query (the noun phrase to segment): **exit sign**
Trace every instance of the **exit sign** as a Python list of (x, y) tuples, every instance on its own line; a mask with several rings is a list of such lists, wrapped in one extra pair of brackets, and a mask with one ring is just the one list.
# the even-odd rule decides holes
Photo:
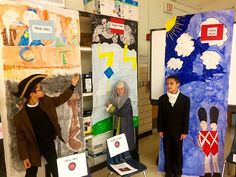
[(164, 12), (172, 14), (173, 12), (174, 5), (170, 3), (166, 2), (163, 3), (163, 7), (164, 9), (163, 10)]

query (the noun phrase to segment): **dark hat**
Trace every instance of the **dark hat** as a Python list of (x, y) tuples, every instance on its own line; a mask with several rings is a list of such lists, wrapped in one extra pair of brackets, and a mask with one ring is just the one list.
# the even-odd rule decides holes
[(207, 114), (205, 109), (201, 107), (198, 111), (198, 115), (200, 122), (203, 121), (207, 122)]
[(210, 123), (216, 123), (216, 125), (218, 121), (219, 111), (219, 110), (214, 106), (210, 108)]
[(46, 77), (48, 76), (44, 74), (34, 74), (32, 75), (31, 75), (21, 81), (18, 85), (18, 92), (14, 93), (13, 94), (18, 97), (21, 98), (26, 97), (24, 98), (28, 98), (28, 97), (32, 91), (33, 88), (41, 81)]

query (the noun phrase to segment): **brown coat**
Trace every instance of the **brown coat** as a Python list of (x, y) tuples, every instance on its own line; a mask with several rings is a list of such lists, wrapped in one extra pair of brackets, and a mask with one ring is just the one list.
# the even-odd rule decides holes
[[(26, 112), (25, 105), (14, 117), (14, 124), (16, 128), (17, 142), (18, 153), (19, 155), (20, 160), (30, 159), (31, 165), (36, 166), (41, 166), (41, 156), (36, 140), (33, 128), (29, 118)], [(64, 103), (72, 96), (73, 92), (70, 88), (66, 89), (62, 94), (57, 97), (49, 97), (45, 95), (44, 97), (40, 99), (40, 106), (42, 110), (46, 112), (51, 121), (55, 131), (55, 137), (58, 136), (60, 140), (64, 142), (64, 141), (62, 137), (61, 130), (60, 126), (58, 122), (58, 117), (56, 111), (56, 107)]]

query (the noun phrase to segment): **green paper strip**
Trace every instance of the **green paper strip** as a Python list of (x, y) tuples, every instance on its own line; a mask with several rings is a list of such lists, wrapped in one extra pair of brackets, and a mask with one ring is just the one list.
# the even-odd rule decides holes
[(139, 125), (139, 117), (137, 116), (133, 116), (133, 123), (134, 127), (138, 127)]
[(101, 134), (106, 132), (112, 130), (112, 126), (113, 122), (112, 116), (109, 117), (104, 119), (98, 122), (92, 126), (92, 134), (95, 135)]
[[(104, 119), (98, 122), (92, 126), (92, 133), (93, 135), (97, 135), (102, 134), (108, 131), (111, 131), (112, 130), (113, 120), (112, 116), (109, 117)], [(137, 116), (133, 116), (133, 123), (134, 127), (138, 127), (139, 125), (139, 117)]]

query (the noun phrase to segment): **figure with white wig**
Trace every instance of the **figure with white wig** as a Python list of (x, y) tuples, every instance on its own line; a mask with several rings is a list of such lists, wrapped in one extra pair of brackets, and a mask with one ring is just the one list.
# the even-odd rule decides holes
[(109, 101), (106, 105), (106, 110), (112, 114), (113, 114), (113, 136), (123, 133), (126, 135), (127, 140), (129, 148), (131, 155), (134, 159), (139, 160), (139, 156), (136, 148), (135, 131), (133, 123), (133, 111), (132, 107), (131, 100), (129, 97), (129, 88), (127, 84), (123, 81), (117, 81), (119, 82), (115, 83), (110, 93), (110, 96)]

